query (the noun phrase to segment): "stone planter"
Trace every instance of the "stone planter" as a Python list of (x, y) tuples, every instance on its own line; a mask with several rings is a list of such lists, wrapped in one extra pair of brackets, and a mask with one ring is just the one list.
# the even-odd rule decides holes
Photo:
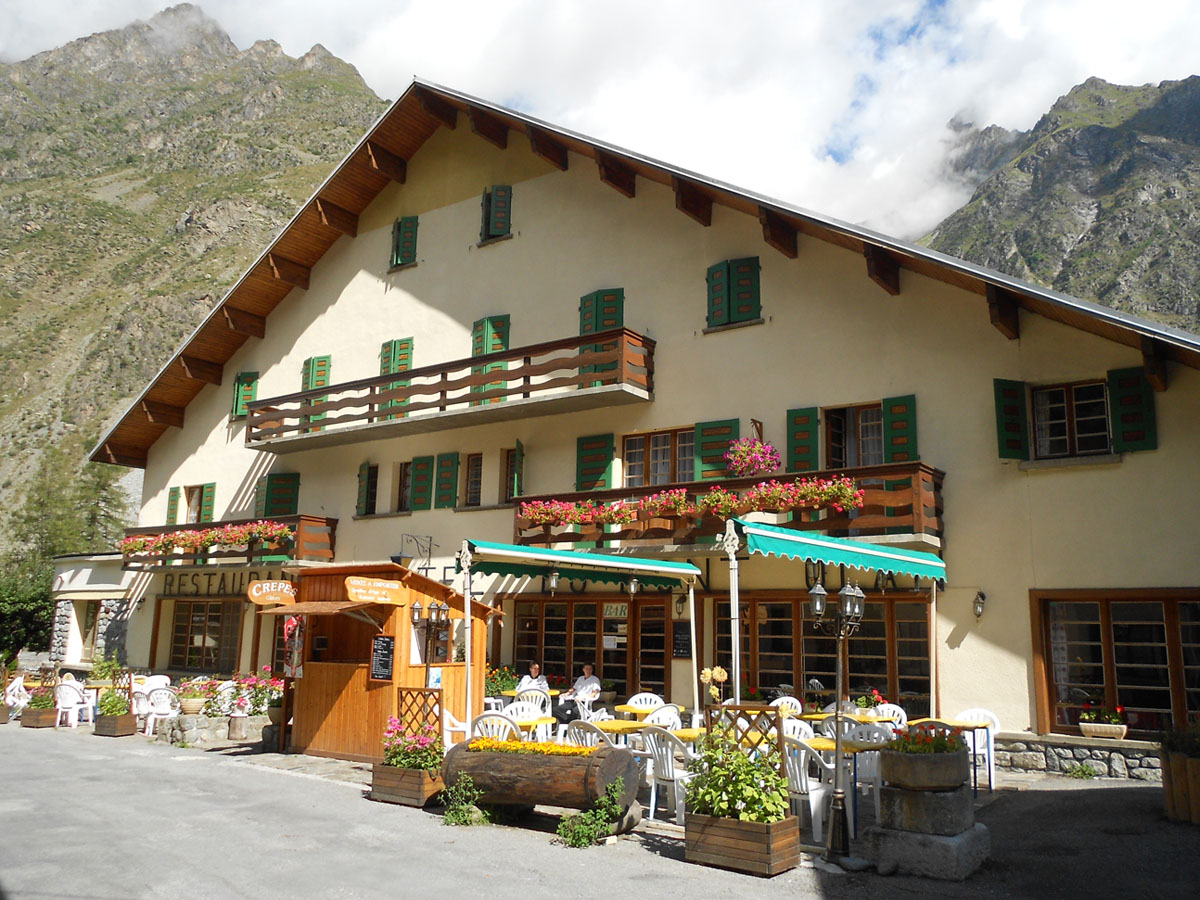
[(371, 799), (379, 801), (415, 807), (423, 807), (443, 790), (445, 786), (440, 774), (430, 775), (427, 770), (401, 768), (375, 763), (372, 768)]
[(904, 753), (886, 749), (879, 752), (880, 775), (884, 782), (893, 786), (919, 791), (948, 791), (956, 789), (968, 779), (970, 773), (969, 756), (965, 749), (951, 753)]
[(272, 724), (277, 726), (283, 724), (283, 710), (282, 706), (267, 706), (266, 713), (271, 723)]
[(615, 703), (616, 697), (616, 691), (601, 691), (597, 698), (599, 703), (604, 704), (611, 704)]
[(183, 715), (198, 715), (203, 711), (204, 707), (207, 702), (207, 698), (202, 697), (198, 698), (179, 698), (180, 713)]
[(747, 822), (725, 817), (714, 817), (687, 812), (685, 831), (685, 859), (691, 862), (769, 877), (796, 867), (799, 863), (800, 844), (798, 818), (791, 816), (774, 823)]
[(137, 715), (131, 712), (120, 715), (97, 715), (93, 733), (97, 735), (113, 737), (130, 736), (137, 732)]
[(1120, 723), (1110, 723), (1088, 722), (1080, 721), (1079, 727), (1083, 735), (1089, 737), (1115, 739), (1123, 739), (1127, 732), (1127, 725)]
[(43, 728), (56, 726), (57, 718), (57, 710), (53, 708), (47, 709), (33, 709), (26, 707), (21, 714), (20, 722), (23, 727)]

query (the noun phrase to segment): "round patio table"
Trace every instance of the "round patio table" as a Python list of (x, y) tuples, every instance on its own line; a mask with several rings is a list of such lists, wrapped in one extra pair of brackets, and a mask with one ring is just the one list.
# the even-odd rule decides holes
[(636, 716), (637, 720), (642, 720), (651, 712), (660, 707), (648, 707), (634, 706), (627, 704), (620, 704), (613, 707), (614, 712), (623, 714)]

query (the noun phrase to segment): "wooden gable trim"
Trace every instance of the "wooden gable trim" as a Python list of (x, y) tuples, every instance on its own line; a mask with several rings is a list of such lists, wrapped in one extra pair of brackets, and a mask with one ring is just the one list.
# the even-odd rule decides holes
[(182, 367), (187, 377), (196, 380), (219, 386), (222, 382), (223, 365), (217, 363), (182, 354), (179, 359)]
[(223, 315), (230, 330), (249, 336), (261, 339), (265, 337), (265, 318), (249, 312), (231, 307), (226, 305), (222, 310)]
[(468, 107), (468, 114), (471, 130), (474, 134), (478, 135), (501, 149), (507, 149), (507, 140), (508, 126), (497, 118), (476, 107)]
[(595, 157), (598, 166), (601, 180), (628, 198), (634, 198), (636, 187), (636, 174), (633, 168), (625, 164), (613, 155), (596, 148)]
[(797, 228), (776, 212), (760, 206), (758, 212), (759, 220), (762, 225), (764, 240), (767, 244), (777, 250), (790, 259), (795, 259), (798, 255), (798, 249)]
[(406, 160), (377, 143), (369, 140), (365, 147), (368, 160), (372, 168), (399, 184), (404, 184), (406, 180)]
[(566, 145), (556, 140), (546, 132), (532, 127), (527, 127), (527, 133), (533, 153), (562, 171), (566, 171), (568, 167), (568, 151)]
[(183, 427), (185, 408), (147, 399), (142, 401), (141, 406), (149, 422), (155, 424), (160, 424), (175, 427)]
[(458, 111), (455, 106), (425, 89), (417, 88), (414, 92), (423, 110), (440, 124), (452, 130), (456, 128)]
[(1019, 312), (1020, 304), (1016, 295), (1009, 291), (996, 285), (989, 283), (986, 287), (986, 294), (991, 324), (1006, 337), (1011, 340), (1018, 339), (1020, 334), (1019, 319)]
[(352, 237), (357, 236), (358, 219), (357, 215), (325, 199), (318, 197), (315, 202), (315, 207), (322, 224)]
[(712, 218), (713, 200), (712, 196), (701, 191), (694, 183), (672, 176), (672, 184), (675, 194), (675, 208), (705, 227), (711, 226)]
[(141, 450), (117, 446), (111, 443), (104, 443), (103, 448), (103, 455), (106, 461), (115, 465), (137, 468), (145, 468), (147, 461), (147, 453)]
[(268, 253), (268, 263), (276, 280), (280, 280), (297, 287), (308, 290), (311, 271), (310, 267), (274, 253)]
[(1166, 392), (1168, 383), (1168, 378), (1163, 348), (1160, 343), (1149, 337), (1143, 336), (1141, 340), (1141, 349), (1146, 379), (1155, 392)]
[(876, 283), (889, 294), (894, 296), (900, 294), (899, 275), (899, 262), (892, 254), (880, 247), (870, 244), (865, 244), (864, 248), (868, 277)]

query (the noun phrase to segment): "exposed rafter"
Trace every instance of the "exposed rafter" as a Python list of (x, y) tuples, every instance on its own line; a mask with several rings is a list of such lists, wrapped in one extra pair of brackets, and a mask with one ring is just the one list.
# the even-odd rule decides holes
[(357, 236), (358, 216), (351, 212), (325, 199), (318, 197), (315, 201), (315, 209), (320, 219), (323, 224), (351, 237)]
[(222, 311), (228, 326), (232, 331), (261, 339), (265, 336), (265, 318), (243, 310), (225, 306)]
[(222, 381), (223, 366), (217, 363), (191, 356), (183, 355), (180, 359), (180, 363), (187, 377), (215, 385), (220, 385)]
[(377, 143), (369, 141), (366, 144), (366, 150), (370, 163), (373, 168), (397, 183), (404, 184), (406, 180), (406, 160), (388, 150)]
[(988, 284), (986, 289), (990, 320), (992, 325), (1009, 339), (1018, 339), (1020, 335), (1019, 316), (1020, 305), (1018, 298), (1011, 292), (994, 284)]
[(424, 111), (435, 119), (442, 125), (452, 130), (456, 128), (458, 109), (448, 102), (424, 89), (418, 87), (415, 92), (421, 106)]
[(508, 128), (501, 120), (475, 107), (469, 107), (468, 112), (472, 132), (478, 135), (501, 149), (506, 149)]
[(883, 248), (868, 243), (864, 245), (864, 254), (866, 261), (868, 277), (875, 282), (889, 294), (894, 296), (900, 294), (899, 262), (893, 255)]
[(683, 179), (672, 176), (672, 186), (675, 193), (675, 205), (677, 209), (704, 226), (710, 226), (712, 219), (713, 199), (710, 195), (698, 189), (696, 185)]
[(311, 270), (308, 266), (270, 252), (268, 256), (268, 262), (275, 278), (297, 287), (308, 289)]
[(182, 427), (184, 422), (184, 408), (150, 400), (143, 400), (141, 406), (146, 415), (149, 422), (174, 427)]
[(601, 180), (629, 198), (634, 198), (636, 176), (635, 171), (614, 156), (597, 148), (595, 152), (595, 156), (599, 169)]
[(527, 132), (533, 153), (563, 171), (568, 169), (568, 153), (566, 145), (558, 141), (542, 130), (529, 126)]
[(759, 206), (759, 219), (763, 229), (764, 241), (787, 257), (793, 259), (798, 255), (797, 229), (779, 214), (761, 206)]
[(144, 450), (127, 448), (107, 442), (103, 446), (103, 460), (115, 465), (136, 468), (145, 468), (147, 461), (147, 455)]
[(1150, 337), (1143, 336), (1140, 341), (1146, 378), (1155, 392), (1163, 392), (1167, 390), (1168, 382), (1166, 363), (1161, 344)]

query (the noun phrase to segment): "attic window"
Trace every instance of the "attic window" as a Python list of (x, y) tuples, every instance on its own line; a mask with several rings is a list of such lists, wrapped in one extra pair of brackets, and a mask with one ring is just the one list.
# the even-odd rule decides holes
[(494, 185), (483, 192), (482, 205), (480, 241), (481, 245), (511, 236), (511, 207), (512, 187), (507, 185)]

